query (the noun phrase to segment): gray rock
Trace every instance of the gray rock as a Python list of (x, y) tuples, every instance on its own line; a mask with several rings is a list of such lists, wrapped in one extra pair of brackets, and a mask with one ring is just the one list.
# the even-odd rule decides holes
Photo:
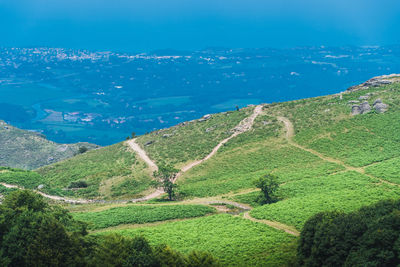
[(143, 145), (146, 146), (153, 144), (155, 142), (152, 140), (147, 142)]
[(41, 184), (36, 188), (40, 190), (44, 188), (44, 186), (45, 185)]
[(215, 130), (216, 126), (213, 126), (208, 128), (204, 131), (207, 133), (212, 131)]
[(369, 95), (363, 95), (365, 96), (361, 96), (360, 95), (359, 100), (368, 100), (369, 99)]
[(361, 114), (361, 110), (359, 105), (353, 105), (352, 108), (351, 114), (353, 115), (357, 115)]
[(166, 138), (168, 138), (174, 135), (172, 134), (165, 134), (161, 137)]
[(353, 104), (358, 103), (360, 102), (357, 100), (352, 100), (348, 101), (349, 104)]
[(374, 106), (379, 103), (382, 103), (382, 100), (379, 98), (375, 100), (373, 104)]
[(374, 107), (377, 113), (383, 113), (387, 111), (388, 109), (388, 105), (383, 103), (377, 103), (373, 105), (375, 106)]
[(271, 124), (273, 122), (271, 121), (262, 121), (262, 122), (264, 126), (267, 125)]
[(365, 114), (371, 111), (371, 107), (367, 101), (366, 101), (362, 103), (361, 102), (360, 108), (361, 110), (361, 114)]
[(199, 122), (202, 122), (207, 120), (211, 118), (213, 116), (210, 114), (206, 114), (208, 115), (204, 115), (201, 119), (198, 119)]

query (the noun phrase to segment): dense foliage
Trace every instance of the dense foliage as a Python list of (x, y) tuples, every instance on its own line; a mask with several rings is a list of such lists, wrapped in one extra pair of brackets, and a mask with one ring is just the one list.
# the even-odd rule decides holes
[(301, 234), (298, 250), (299, 264), (306, 266), (398, 266), (400, 263), (400, 200), (395, 201), (383, 201), (368, 207), (364, 207), (358, 211), (350, 213), (332, 212), (325, 212), (316, 214), (306, 222)]
[(28, 266), (142, 266), (149, 266), (153, 267), (164, 266), (219, 266), (218, 262), (210, 253), (193, 251), (186, 256), (181, 254), (162, 244), (156, 247), (151, 247), (145, 238), (141, 237), (128, 238), (116, 234), (93, 237), (87, 235), (86, 224), (75, 220), (69, 215), (67, 211), (57, 206), (51, 206), (46, 203), (41, 196), (29, 191), (22, 191), (18, 190), (8, 195), (0, 206), (0, 266)]
[(98, 229), (116, 226), (122, 224), (141, 224), (145, 223), (175, 219), (189, 218), (203, 216), (210, 213), (214, 213), (215, 209), (211, 207), (200, 205), (130, 205), (128, 206), (111, 208), (106, 210), (94, 212), (81, 212), (72, 214), (74, 218), (88, 223), (90, 229)]
[(142, 236), (147, 238), (151, 244), (156, 245), (164, 243), (168, 243), (172, 248), (184, 253), (188, 253), (193, 250), (207, 251), (219, 258), (223, 266), (287, 266), (295, 256), (295, 245), (296, 241), (295, 237), (284, 232), (276, 230), (266, 225), (226, 214), (218, 214), (210, 216), (175, 222), (170, 222), (154, 226), (150, 226), (118, 230), (114, 229), (105, 231), (99, 234), (117, 233), (127, 237)]

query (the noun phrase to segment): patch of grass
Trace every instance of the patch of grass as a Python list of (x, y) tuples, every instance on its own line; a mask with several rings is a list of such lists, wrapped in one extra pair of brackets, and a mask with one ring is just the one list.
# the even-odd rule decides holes
[(12, 168), (2, 167), (0, 167), (0, 182), (16, 185), (18, 185), (28, 189), (36, 189), (38, 185), (42, 184), (44, 180), (44, 178), (39, 174), (35, 172)]
[[(294, 140), (300, 144), (313, 149), (328, 156), (339, 159), (350, 165), (358, 167), (366, 165), (395, 157), (400, 156), (400, 125), (393, 122), (397, 121), (400, 115), (400, 83), (344, 94), (342, 99), (337, 96), (328, 96), (301, 100), (284, 103), (270, 107), (268, 112), (283, 115), (289, 118), (294, 125), (296, 135)], [(388, 111), (383, 114), (377, 114), (373, 109), (370, 113), (354, 116), (350, 115), (352, 104), (348, 101), (358, 100), (359, 96), (365, 95), (369, 93), (371, 98), (368, 101), (372, 107), (374, 100), (380, 98), (385, 103), (389, 105)]]
[(384, 199), (395, 199), (400, 197), (400, 188), (384, 184), (378, 184), (377, 181), (367, 176), (354, 172), (346, 172), (324, 177), (295, 181), (280, 187), (280, 194), (284, 199), (273, 204), (261, 206), (251, 211), (251, 215), (255, 218), (272, 220), (295, 226), (297, 229), (301, 229), (306, 220), (314, 214), (323, 211), (327, 211), (338, 210), (347, 212), (355, 210), (363, 206), (371, 204)]
[(181, 191), (187, 196), (194, 196), (198, 197), (213, 196), (227, 193), (241, 189), (254, 188), (253, 181), (263, 175), (270, 173), (277, 175), (280, 179), (279, 183), (300, 179), (325, 175), (342, 170), (343, 167), (335, 164), (326, 162), (314, 155), (289, 145), (278, 139), (271, 138), (264, 141), (252, 143), (230, 149), (228, 144), (226, 149), (222, 152), (216, 154), (213, 158), (194, 168), (183, 175), (178, 182)]
[[(203, 158), (222, 140), (228, 137), (232, 134), (231, 130), (242, 120), (252, 114), (253, 108), (245, 108), (238, 111), (231, 111), (212, 115), (209, 119), (202, 121), (197, 120), (189, 122), (166, 129), (156, 131), (146, 135), (140, 136), (137, 141), (147, 152), (151, 158), (159, 164), (171, 164), (177, 166), (183, 163)], [(144, 145), (148, 142), (152, 142), (150, 145)]]
[(129, 205), (122, 207), (117, 207), (95, 212), (87, 212), (71, 213), (76, 219), (89, 223), (89, 229), (98, 229), (116, 226), (123, 224), (139, 224), (176, 219), (189, 218), (203, 216), (215, 212), (215, 209), (211, 207), (202, 205)]
[[(75, 196), (91, 198), (92, 197), (113, 198), (138, 196), (144, 191), (150, 187), (151, 179), (144, 162), (138, 161), (135, 157), (135, 153), (131, 151), (124, 143), (119, 143), (114, 145), (91, 151), (85, 153), (64, 161), (38, 169), (37, 172), (43, 176), (45, 180), (45, 186), (43, 190), (49, 193), (65, 196)], [(85, 182), (88, 187), (77, 189), (65, 190), (70, 184), (75, 182)]]
[(237, 195), (233, 197), (230, 198), (230, 200), (241, 203), (248, 204), (253, 207), (258, 207), (262, 205), (257, 201), (257, 200), (261, 193), (262, 192), (255, 191), (257, 192), (252, 192), (244, 194)]
[(296, 239), (292, 236), (284, 232), (273, 229), (266, 225), (257, 223), (237, 217), (225, 214), (221, 214), (183, 221), (166, 223), (155, 227), (148, 227), (120, 230), (107, 231), (102, 233), (115, 232), (127, 236), (136, 236), (140, 235), (146, 237), (152, 245), (165, 243), (168, 244), (173, 248), (181, 252), (186, 253), (192, 250), (209, 251), (215, 256), (219, 258), (223, 266), (290, 266), (295, 255), (296, 245)]
[(390, 182), (400, 184), (400, 158), (398, 157), (396, 158), (390, 159), (367, 167), (366, 169), (366, 173), (370, 174), (376, 177), (379, 177)]

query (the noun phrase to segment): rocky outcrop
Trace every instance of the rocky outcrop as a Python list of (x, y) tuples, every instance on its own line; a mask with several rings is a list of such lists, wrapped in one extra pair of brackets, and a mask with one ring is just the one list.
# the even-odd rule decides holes
[(372, 87), (379, 87), (384, 85), (391, 84), (395, 82), (400, 80), (400, 74), (389, 74), (391, 75), (386, 75), (375, 77), (359, 85), (353, 86), (349, 88), (345, 91), (350, 92), (351, 92), (368, 89)]
[(352, 108), (351, 114), (353, 115), (357, 115), (361, 114), (361, 110), (359, 105), (353, 105)]
[(379, 97), (376, 101), (375, 99), (373, 106), (377, 113), (383, 113), (387, 111), (388, 109), (388, 105), (382, 102), (382, 101)]
[[(353, 105), (352, 108), (351, 114), (354, 115), (364, 114), (367, 113), (371, 111), (371, 107), (369, 103), (366, 101), (358, 105)], [(379, 98), (375, 100), (373, 104), (373, 107), (377, 113), (383, 113), (387, 111), (389, 106), (387, 104), (383, 103), (381, 99)]]
[(202, 122), (207, 120), (211, 118), (213, 116), (209, 114), (206, 115), (205, 114), (202, 118), (198, 119), (198, 122)]
[(358, 105), (353, 105), (352, 108), (352, 115), (366, 114), (367, 113), (371, 111), (371, 107), (369, 103), (366, 101)]

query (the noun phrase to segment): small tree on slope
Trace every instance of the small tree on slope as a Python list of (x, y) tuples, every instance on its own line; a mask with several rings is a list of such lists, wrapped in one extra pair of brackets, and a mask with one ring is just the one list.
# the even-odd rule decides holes
[(154, 172), (154, 176), (158, 181), (153, 185), (157, 188), (162, 187), (164, 190), (168, 195), (168, 199), (171, 200), (175, 197), (175, 190), (177, 186), (178, 185), (174, 184), (174, 180), (177, 174), (178, 170), (170, 166), (164, 165), (166, 166), (160, 166), (158, 171)]
[(254, 181), (254, 184), (256, 187), (261, 189), (261, 194), (258, 199), (259, 204), (269, 204), (275, 202), (277, 198), (276, 196), (276, 192), (279, 187), (278, 181), (277, 177), (271, 174), (268, 174), (261, 177)]

